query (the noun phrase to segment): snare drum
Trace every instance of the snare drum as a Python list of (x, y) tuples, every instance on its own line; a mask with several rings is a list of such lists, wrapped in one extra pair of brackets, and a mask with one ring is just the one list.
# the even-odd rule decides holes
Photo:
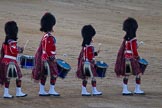
[(58, 69), (59, 73), (59, 77), (64, 79), (68, 73), (71, 69), (71, 66), (63, 60), (59, 59), (56, 59)]
[(105, 62), (101, 61), (97, 61), (95, 65), (96, 65), (96, 71), (98, 75), (98, 77), (102, 77), (101, 78), (106, 76), (105, 73), (106, 75), (106, 71), (108, 67), (108, 66)]
[(140, 58), (139, 60), (139, 64), (143, 74), (143, 72), (144, 72), (148, 64), (148, 63), (144, 58)]
[(34, 56), (24, 55), (23, 54), (20, 58), (20, 62), (21, 68), (30, 69), (32, 69), (34, 66)]

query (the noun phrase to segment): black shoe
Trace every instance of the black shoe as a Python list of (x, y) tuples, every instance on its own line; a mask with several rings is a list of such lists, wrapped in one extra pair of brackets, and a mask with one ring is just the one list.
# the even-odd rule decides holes
[(38, 95), (44, 97), (42, 96), (46, 97), (44, 96), (50, 96), (50, 94), (40, 94)]
[(132, 96), (134, 94), (132, 93), (122, 93), (123, 96)]
[(93, 96), (101, 96), (102, 94), (103, 93), (99, 94), (93, 94)]
[(136, 95), (147, 95), (144, 93), (133, 93)]
[(51, 96), (56, 96), (57, 97), (61, 95), (59, 94), (48, 94)]
[(10, 97), (4, 97), (6, 96), (2, 97), (6, 99), (10, 99), (14, 98), (14, 96)]
[(91, 94), (82, 94), (82, 96), (91, 96)]

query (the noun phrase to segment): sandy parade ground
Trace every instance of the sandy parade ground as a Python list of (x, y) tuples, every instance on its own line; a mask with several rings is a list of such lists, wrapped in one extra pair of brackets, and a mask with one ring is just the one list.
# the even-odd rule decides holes
[[(28, 39), (29, 41), (24, 51), (24, 55), (34, 56), (36, 50), (43, 34), (39, 31), (40, 25), (40, 17), (46, 12), (50, 12), (56, 16), (57, 23), (53, 30), (57, 40), (57, 57), (66, 61), (70, 64), (72, 68), (64, 80), (58, 78), (56, 85), (56, 90), (62, 95), (59, 97), (38, 97), (39, 86), (38, 83), (34, 83), (31, 79), (31, 69), (22, 69), (23, 76), (22, 81), (22, 88), (24, 92), (28, 94), (28, 96), (23, 98), (5, 99), (3, 97), (3, 87), (0, 87), (0, 108), (162, 108), (162, 58), (162, 17), (162, 0), (0, 0), (0, 44), (4, 41), (5, 36), (4, 29), (4, 24), (10, 20), (15, 20), (19, 27), (19, 36), (18, 45), (23, 46)], [(117, 78), (114, 72), (114, 65), (116, 58), (117, 52), (122, 41), (124, 34), (122, 30), (122, 22), (128, 17), (133, 17), (137, 19), (139, 26), (137, 33), (137, 37), (139, 41), (143, 41), (145, 44), (138, 49), (140, 55), (150, 62), (142, 78), (141, 88), (145, 91), (146, 95), (140, 96), (135, 95), (133, 96), (121, 96), (122, 88), (122, 78)], [(96, 28), (95, 44), (96, 51), (99, 47), (98, 43), (102, 43), (101, 51), (99, 55), (96, 59), (97, 60), (106, 62), (109, 66), (105, 78), (97, 78), (97, 88), (104, 93), (102, 96), (81, 97), (81, 79), (76, 78), (75, 74), (77, 66), (77, 59), (80, 52), (82, 39), (80, 31), (84, 24), (91, 24)], [(131, 76), (129, 82), (129, 89), (133, 92), (135, 84), (133, 75)], [(15, 95), (15, 82), (13, 78), (10, 87), (10, 93)], [(91, 83), (89, 79), (87, 88), (90, 93), (91, 90)], [(49, 78), (46, 84), (46, 90), (49, 90)]]

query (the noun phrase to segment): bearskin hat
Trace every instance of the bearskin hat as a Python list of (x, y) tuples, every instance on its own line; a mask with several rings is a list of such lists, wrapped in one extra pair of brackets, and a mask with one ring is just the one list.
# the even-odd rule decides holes
[(126, 37), (128, 40), (133, 38), (136, 37), (136, 33), (138, 26), (138, 25), (137, 21), (133, 18), (130, 17), (126, 19), (123, 24), (123, 29), (126, 33), (125, 39)]
[(18, 29), (17, 25), (15, 21), (10, 21), (5, 24), (5, 28), (3, 29), (5, 29), (6, 37), (5, 42), (8, 43), (6, 42), (10, 39), (12, 39), (16, 41), (17, 39)]
[(83, 37), (83, 41), (82, 46), (89, 45), (92, 40), (92, 38), (96, 33), (96, 32), (92, 25), (87, 25), (83, 26), (83, 27), (81, 31), (82, 37)]
[(53, 31), (53, 27), (56, 23), (56, 21), (55, 16), (50, 13), (45, 13), (45, 14), (41, 19), (40, 25), (41, 25), (40, 31), (45, 32), (49, 32)]

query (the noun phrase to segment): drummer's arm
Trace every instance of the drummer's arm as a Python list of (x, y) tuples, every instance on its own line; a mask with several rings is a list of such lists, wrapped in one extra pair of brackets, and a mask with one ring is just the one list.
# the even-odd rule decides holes
[(99, 50), (94, 52), (94, 56), (98, 56), (99, 52), (100, 54), (100, 48)]
[(134, 57), (137, 59), (139, 58), (139, 55), (137, 49), (137, 41), (133, 41), (132, 44), (132, 49)]
[(100, 47), (97, 52), (96, 50), (94, 53), (94, 56), (98, 56), (98, 55), (100, 52)]
[(98, 51), (96, 52), (94, 52), (94, 56), (98, 56)]
[(24, 49), (23, 47), (17, 46), (18, 51), (19, 53), (23, 53)]

